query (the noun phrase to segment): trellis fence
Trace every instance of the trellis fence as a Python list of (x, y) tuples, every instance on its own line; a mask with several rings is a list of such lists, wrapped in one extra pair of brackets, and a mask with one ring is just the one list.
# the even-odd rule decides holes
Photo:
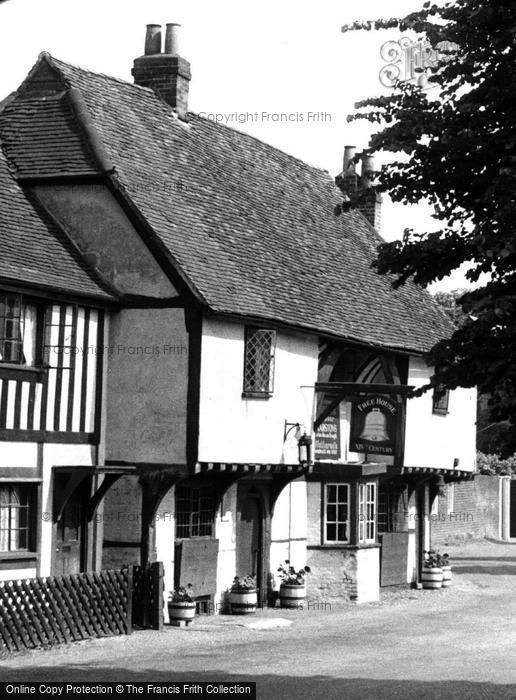
[(132, 632), (134, 626), (160, 629), (163, 623), (163, 568), (160, 561), (145, 567), (131, 566), (118, 570), (108, 570), (69, 575), (18, 580), (0, 581), (0, 654), (79, 641), (89, 638), (128, 634)]

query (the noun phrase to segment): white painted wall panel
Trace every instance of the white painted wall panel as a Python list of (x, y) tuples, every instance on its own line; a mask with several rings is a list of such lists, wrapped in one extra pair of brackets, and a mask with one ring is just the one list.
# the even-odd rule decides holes
[[(476, 424), (476, 389), (458, 389), (450, 393), (449, 412), (446, 416), (432, 414), (432, 392), (428, 391), (420, 397), (407, 400), (407, 409), (405, 452), (405, 466), (429, 467), (452, 469), (455, 457), (459, 459), (458, 469), (473, 471), (475, 466)], [(410, 357), (408, 384), (420, 387), (427, 383), (434, 370), (421, 358)]]
[(292, 438), (284, 448), (283, 439), (285, 421), (303, 423), (309, 433), (312, 419), (314, 386), (317, 376), (318, 354), (318, 340), (316, 336), (292, 334), (278, 332), (275, 357), (274, 395), (268, 399), (256, 399), (242, 398), (245, 343), (244, 338), (245, 328), (242, 324), (206, 318), (203, 323), (200, 408), (199, 461), (269, 463), (298, 463), (297, 443)]

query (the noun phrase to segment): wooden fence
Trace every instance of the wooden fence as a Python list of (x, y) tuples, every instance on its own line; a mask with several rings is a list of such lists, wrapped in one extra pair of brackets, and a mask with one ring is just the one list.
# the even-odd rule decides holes
[(161, 628), (163, 621), (163, 601), (162, 592), (163, 570), (161, 561), (144, 567), (127, 567), (122, 569), (61, 576), (5, 581), (0, 581), (0, 654), (41, 647), (47, 647), (88, 638), (128, 634), (132, 633), (133, 623), (141, 627)]

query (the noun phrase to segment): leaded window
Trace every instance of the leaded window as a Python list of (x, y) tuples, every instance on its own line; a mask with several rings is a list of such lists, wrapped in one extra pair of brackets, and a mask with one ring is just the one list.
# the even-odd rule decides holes
[(213, 532), (214, 510), (214, 506), (213, 487), (207, 486), (189, 487), (191, 486), (178, 486), (176, 490), (176, 538), (188, 538), (206, 536), (212, 536)]
[(273, 393), (274, 373), (274, 356), (275, 350), (276, 332), (272, 330), (253, 328), (246, 328), (244, 375), (244, 394), (269, 396)]

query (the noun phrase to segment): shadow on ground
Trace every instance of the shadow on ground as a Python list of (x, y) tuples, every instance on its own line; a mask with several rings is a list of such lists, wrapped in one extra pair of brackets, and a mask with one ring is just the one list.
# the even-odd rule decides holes
[(478, 564), (478, 565), (456, 567), (456, 572), (458, 575), (463, 574), (478, 574), (501, 575), (516, 575), (516, 566), (507, 565), (493, 566), (486, 565), (486, 566)]
[[(109, 682), (161, 683), (228, 682), (256, 682), (258, 699), (295, 698), (299, 700), (310, 700), (321, 698), (328, 700), (362, 700), (372, 698), (381, 700), (430, 699), (465, 700), (511, 698), (516, 698), (516, 685), (503, 685), (456, 680), (432, 681), (351, 678), (347, 679), (324, 676), (301, 677), (267, 674), (254, 674), (244, 677), (218, 670), (186, 673), (173, 671), (167, 672), (144, 669), (137, 672), (122, 668), (105, 667), (70, 664), (59, 668), (31, 667), (20, 669), (0, 668), (0, 681), (45, 682), (91, 682), (96, 683)], [(171, 666), (180, 664), (180, 658), (171, 658)]]
[(469, 557), (467, 556), (461, 557), (453, 555), (453, 562), (462, 561), (491, 561), (504, 562), (502, 563), (509, 562), (516, 562), (516, 557), (491, 557), (487, 556), (483, 557), (482, 556), (476, 557)]

